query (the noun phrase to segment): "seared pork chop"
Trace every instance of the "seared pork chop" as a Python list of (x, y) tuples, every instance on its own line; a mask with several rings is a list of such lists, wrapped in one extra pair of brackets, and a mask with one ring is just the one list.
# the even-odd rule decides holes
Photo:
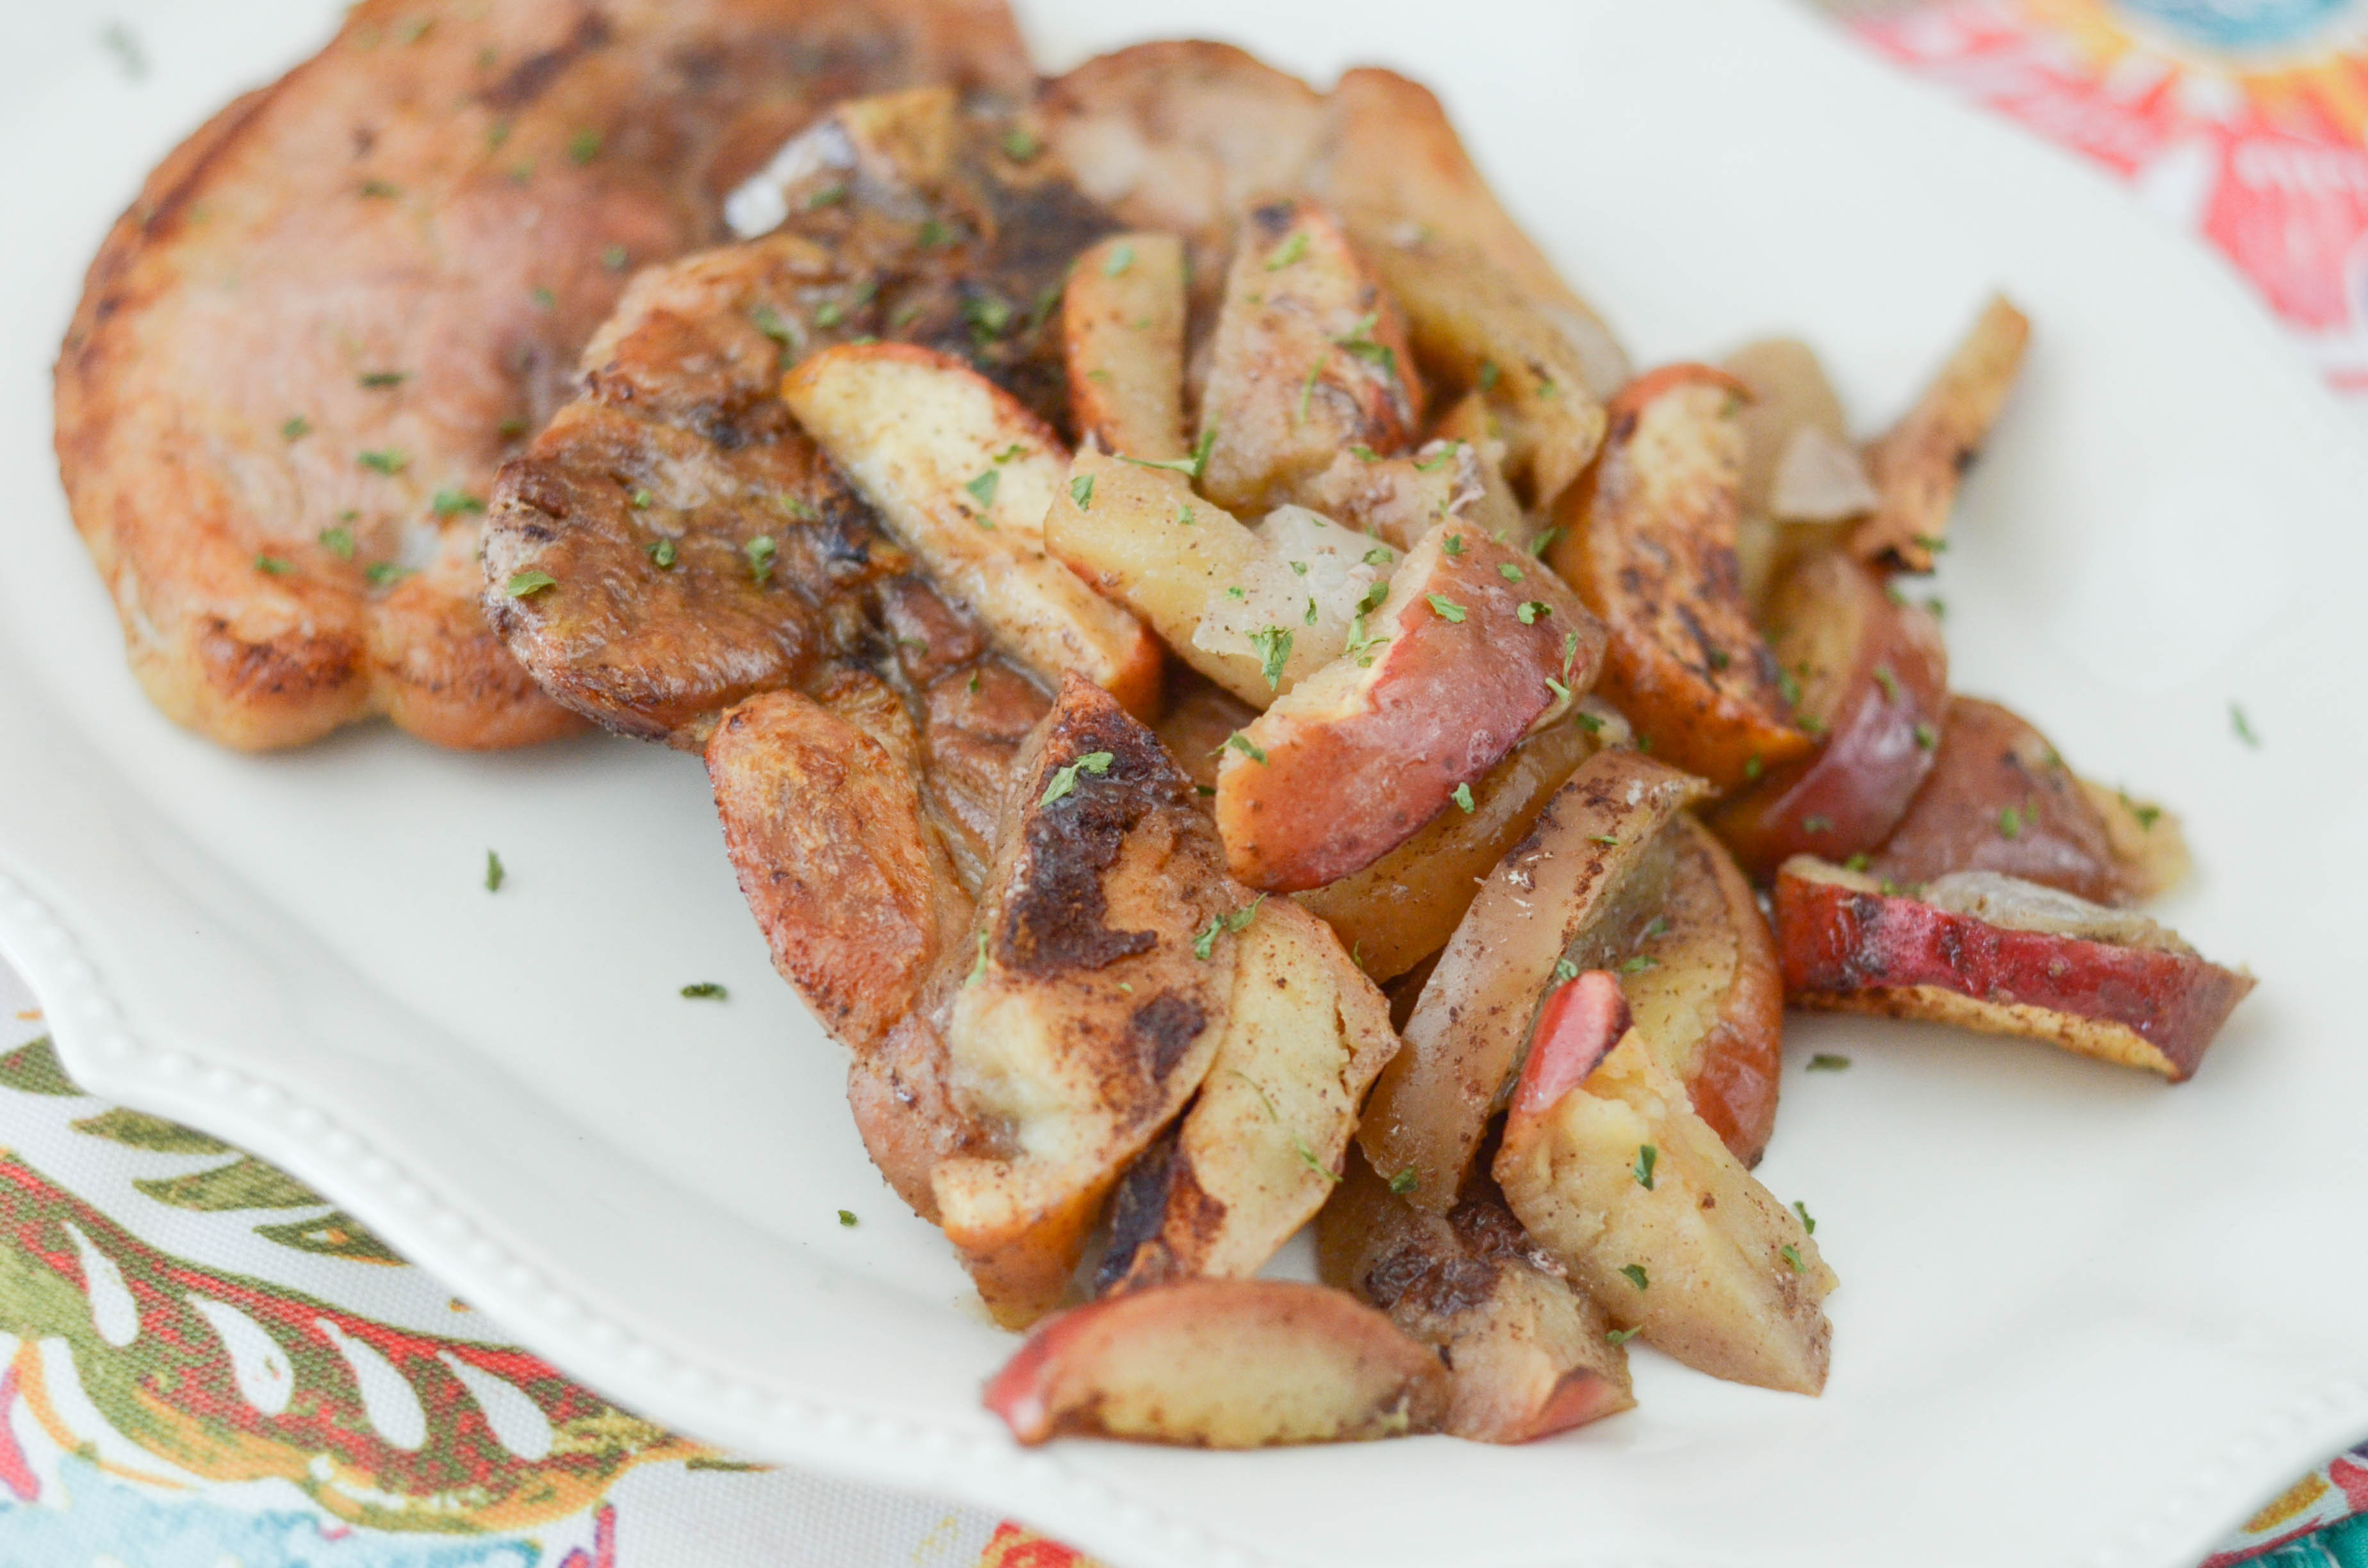
[(480, 522), (495, 467), (570, 396), (577, 351), (617, 301), (631, 269), (722, 239), (724, 196), (830, 101), (939, 80), (1017, 92), (1030, 80), (1021, 44), (1001, 0), (512, 0), (443, 8), (363, 0), (323, 53), (225, 109), (160, 165), (100, 250), (57, 366), (57, 449), (74, 515), (119, 605), (133, 669), (166, 714), (223, 743), (253, 750), (298, 744), (375, 713), (438, 744), (484, 748), (539, 742), (576, 723), (510, 657), (478, 610)]

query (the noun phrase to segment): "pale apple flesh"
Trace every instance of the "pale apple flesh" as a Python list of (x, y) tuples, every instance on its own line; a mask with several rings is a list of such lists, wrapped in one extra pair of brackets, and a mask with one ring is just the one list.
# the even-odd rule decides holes
[(1220, 772), (1216, 812), (1233, 874), (1253, 886), (1281, 892), (1318, 887), (1360, 870), (1405, 842), (1487, 774), (1529, 733), (1564, 713), (1592, 682), (1601, 644), (1600, 626), (1554, 575), (1527, 556), (1452, 524), (1440, 524), (1400, 564), (1344, 657), (1299, 685), (1247, 729)]
[(1378, 1081), (1358, 1137), (1368, 1160), (1418, 1206), (1442, 1213), (1456, 1201), (1495, 1114), (1521, 1070), (1539, 1008), (1565, 964), (1583, 970), (1624, 961), (1666, 899), (1679, 843), (1664, 833), (1685, 807), (1705, 793), (1702, 782), (1632, 751), (1605, 751), (1583, 763), (1485, 883), (1424, 984), (1405, 1028), (1405, 1046)]
[(1383, 1310), (1410, 1336), (1439, 1350), (1454, 1381), (1444, 1430), (1469, 1440), (1517, 1444), (1566, 1430), (1634, 1407), (1625, 1350), (1600, 1312), (1521, 1230), (1491, 1181), (1482, 1175), (1444, 1217), (1404, 1203), (1359, 1155), (1352, 1155), (1342, 1188), (1319, 1217), (1318, 1258), (1322, 1278)]
[(1131, 712), (1152, 714), (1159, 696), (1162, 659), (1157, 640), (1127, 611), (1101, 597), (1044, 549), (1043, 524), (1056, 493), (1067, 483), (1068, 455), (1053, 433), (1008, 393), (957, 359), (907, 344), (833, 346), (803, 359), (785, 377), (780, 394), (793, 415), (879, 516), (889, 533), (924, 562), (940, 590), (975, 614), (996, 646), (1050, 684), (1073, 670), (1114, 693)]
[(1803, 558), (1775, 593), (1769, 614), (1771, 649), (1781, 666), (1798, 682), (1797, 722), (1820, 736), (1813, 755), (1768, 772), (1720, 806), (1713, 825), (1748, 871), (1765, 880), (1791, 855), (1806, 853), (1839, 859), (1877, 849), (1899, 823), (1934, 767), (1948, 711), (1947, 657), (1939, 625), (1926, 609), (1891, 599), (1876, 574), (1837, 549)]
[(1629, 1029), (1617, 978), (1599, 970), (1566, 983), (1544, 1014), (1512, 1101), (1493, 1170), (1509, 1206), (1531, 1236), (1561, 1261), (1611, 1319), (1685, 1364), (1722, 1379), (1815, 1395), (1825, 1384), (1832, 1333), (1821, 1302), (1837, 1283), (1798, 1217), (1759, 1185), (1689, 1105), (1684, 1086), (1659, 1063), (1647, 1040)]
[[(1425, 371), (1459, 395), (1477, 392), (1485, 398), (1508, 445), (1507, 471), (1533, 507), (1549, 508), (1584, 472), (1604, 439), (1607, 417), (1599, 377), (1551, 310), (1480, 255), (1439, 233), (1415, 233), (1392, 225), (1360, 230), (1365, 255), (1404, 312)], [(1597, 364), (1625, 370), (1625, 358), (1613, 347)]]
[(1154, 460), (1179, 460), (1189, 457), (1183, 407), (1186, 298), (1183, 244), (1172, 234), (1134, 231), (1107, 238), (1078, 256), (1063, 297), (1062, 328), (1072, 413), (1081, 437), (1107, 451)]
[(1907, 415), (1865, 449), (1867, 468), (1879, 499), (1874, 511), (1852, 528), (1848, 546), (1861, 561), (1907, 572), (1928, 573), (1943, 541), (1962, 477), (1979, 453), (2018, 377), (2030, 330), (2028, 318), (2002, 296), (1993, 297)]
[(1681, 363), (1640, 377), (1613, 401), (1605, 449), (1582, 483), (1566, 493), (1555, 515), (1561, 531), (1547, 558), (1610, 630), (1601, 693), (1649, 739), (1656, 755), (1726, 789), (1808, 753), (1812, 737), (1793, 727), (1775, 660), (1753, 624), (1736, 556), (1743, 443), (1737, 414), (1745, 394), (1739, 382), (1712, 367)]
[(1258, 1271), (1332, 1196), (1365, 1093), (1398, 1046), (1384, 996), (1351, 962), (1324, 922), (1284, 899), (1259, 903), (1239, 937), (1231, 1003), (1215, 1057), (1174, 1139), (1155, 1145), (1132, 1166), (1111, 1204), (1110, 1247), (1097, 1277), (1101, 1290), (1129, 1290), (1190, 1277), (1246, 1277)]
[(1630, 951), (1621, 956), (1618, 970), (1638, 1028), (1670, 1075), (1684, 1085), (1692, 1108), (1747, 1167), (1757, 1165), (1772, 1134), (1779, 1097), (1784, 997), (1776, 944), (1749, 882), (1715, 838), (1690, 815), (1681, 815), (1667, 829), (1672, 863), (1663, 901)]
[(2211, 963), (2154, 923), (2038, 885), (1985, 872), (1955, 873), (1934, 881), (1918, 897), (1904, 896), (1873, 879), (1803, 857), (1786, 864), (1776, 883), (1777, 925), (1788, 999), (1795, 1006), (1948, 1022), (1984, 1032), (2042, 1040), (2085, 1055), (2185, 1081), (2255, 980), (2249, 974)]
[(1438, 1430), (1450, 1408), (1450, 1380), (1436, 1353), (1402, 1332), (1388, 1317), (1345, 1292), (1318, 1285), (1260, 1279), (1198, 1279), (1133, 1291), (1064, 1312), (1044, 1322), (987, 1385), (984, 1401), (1021, 1443), (1034, 1445), (1063, 1436), (1090, 1436), (1217, 1449), (1364, 1440)]
[(930, 1172), (933, 1205), (992, 1312), (1008, 1325), (1024, 1324), (1062, 1301), (1107, 1196), (1126, 1165), (1182, 1110), (1204, 1078), (1225, 1028), (1239, 938), (1231, 919), (1248, 900), (1223, 873), (1222, 848), (1182, 776), (1156, 739), (1097, 687), (1072, 676), (1015, 768), (995, 866), (981, 893), (973, 955), (951, 955), (962, 977), (945, 1008), (943, 1078), (953, 1104), (991, 1139), (992, 1152), (946, 1158)]
[(1200, 435), (1212, 445), (1200, 486), (1212, 499), (1237, 511), (1260, 510), (1305, 499), (1302, 490), (1342, 451), (1358, 444), (1385, 456), (1411, 446), (1423, 416), (1424, 393), (1396, 303), (1384, 293), (1331, 211), (1311, 198), (1259, 204), (1244, 216), (1217, 324), (1201, 409)]

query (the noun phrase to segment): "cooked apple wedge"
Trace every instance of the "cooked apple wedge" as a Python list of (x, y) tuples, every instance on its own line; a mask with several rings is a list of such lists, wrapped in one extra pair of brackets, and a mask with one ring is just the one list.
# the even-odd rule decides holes
[(1202, 808), (1212, 812), (1220, 757), (1230, 736), (1251, 722), (1259, 711), (1186, 666), (1180, 666), (1181, 679), (1172, 671), (1165, 712), (1156, 733), (1192, 784)]
[(1702, 782), (1632, 751), (1606, 751), (1588, 759), (1549, 802), (1530, 832), (1489, 875), (1425, 983), (1405, 1030), (1405, 1046), (1379, 1078), (1358, 1137), (1368, 1160), (1420, 1207), (1442, 1213), (1455, 1203), (1492, 1117), (1521, 1069), (1539, 1008), (1559, 972), (1623, 962), (1667, 897), (1680, 842), (1665, 832), (1685, 807), (1707, 792)]
[(1773, 657), (1753, 626), (1736, 557), (1742, 439), (1737, 415), (1744, 392), (1734, 379), (1707, 366), (1676, 364), (1641, 377), (1613, 400), (1610, 437), (1587, 480), (1565, 495), (1556, 516), (1563, 531), (1548, 554), (1550, 562), (1610, 629), (1602, 692), (1650, 742), (1655, 754), (1725, 789), (1748, 778), (1753, 767), (1774, 768), (1809, 752), (1812, 738), (1793, 727)]
[[(1484, 256), (1435, 233), (1392, 225), (1384, 231), (1360, 233), (1369, 260), (1406, 314), (1424, 371), (1457, 396), (1478, 391), (1495, 415), (1508, 449), (1508, 471), (1532, 506), (1548, 508), (1585, 470), (1603, 440), (1608, 415), (1593, 386), (1587, 359), (1566, 332), (1530, 293)], [(1599, 362), (1625, 362), (1615, 347)]]
[(1192, 494), (1179, 474), (1087, 449), (1076, 453), (1064, 484), (1049, 491), (1050, 511), (1042, 522), (1047, 551), (1091, 587), (1141, 618), (1189, 665), (1246, 702), (1263, 708), (1273, 696), (1258, 651), (1246, 644), (1231, 649), (1200, 648), (1194, 638), (1211, 603), (1262, 571), (1267, 558), (1264, 543), (1231, 514)]
[(1477, 1441), (1519, 1444), (1634, 1407), (1624, 1346), (1611, 1337), (1604, 1316), (1521, 1230), (1491, 1179), (1476, 1177), (1474, 1187), (1445, 1217), (1412, 1207), (1392, 1193), (1360, 1155), (1352, 1154), (1342, 1188), (1318, 1218), (1318, 1259), (1323, 1278), (1385, 1311), (1406, 1334), (1438, 1351), (1452, 1376), (1452, 1398), (1443, 1426), (1452, 1435)]
[(1934, 767), (1948, 708), (1946, 652), (1938, 622), (1923, 608), (1892, 599), (1878, 575), (1839, 549), (1826, 549), (1799, 561), (1774, 594), (1766, 619), (1771, 650), (1787, 677), (1796, 681), (1795, 722), (1819, 738), (1812, 755), (1768, 772), (1718, 808), (1712, 824), (1749, 872), (1764, 880), (1793, 854), (1810, 853), (1839, 859), (1877, 848), (1897, 825)]
[[(1436, 439), (1411, 455), (1386, 459), (1367, 449), (1342, 453), (1308, 486), (1314, 508), (1348, 527), (1379, 538), (1398, 551), (1410, 550), (1432, 527), (1446, 520), (1461, 523), (1511, 548), (1527, 548), (1531, 531), (1515, 498), (1481, 442)], [(1501, 441), (1485, 444), (1501, 450)]]
[(1067, 475), (1067, 455), (1052, 431), (993, 382), (948, 356), (905, 344), (840, 345), (812, 355), (791, 370), (780, 393), (794, 415), (882, 517), (891, 533), (927, 565), (940, 589), (978, 616), (996, 645), (1051, 682), (1072, 669), (1115, 694), (1132, 712), (1152, 713), (1158, 697), (1161, 660), (1157, 641), (1131, 614), (1099, 597), (1044, 550), (1043, 521)]
[(1449, 523), (1427, 534), (1358, 618), (1346, 656), (1295, 687), (1243, 733), (1220, 771), (1216, 813), (1234, 875), (1253, 886), (1283, 892), (1318, 887), (1362, 869), (1401, 844), (1501, 761), (1526, 734), (1559, 717), (1591, 685), (1601, 643), (1601, 629), (1566, 587), (1529, 556)]
[[(1865, 869), (1877, 878), (1906, 885), (1926, 882), (1956, 870), (1985, 870), (2044, 884), (2099, 903), (2123, 904), (2158, 886), (2161, 864), (2125, 860), (2097, 794), (2075, 776), (2047, 737), (2008, 708), (1975, 699), (1956, 696), (1949, 700), (1930, 772)], [(2177, 824), (2157, 822), (2166, 844), (2178, 834)], [(2142, 849), (2146, 829), (2134, 836)]]
[(1073, 675), (1021, 756), (1007, 802), (996, 865), (982, 893), (972, 967), (950, 1003), (942, 1033), (953, 1103), (1000, 1143), (992, 1155), (949, 1158), (932, 1173), (935, 1209), (998, 1322), (1021, 1325), (1060, 1302), (1107, 1194), (1123, 1169), (1184, 1107), (1200, 1085), (1224, 1032), (1246, 896), (1223, 875), (1222, 849), (1183, 777), (1151, 733), (1123, 713), (1110, 695)]
[(1256, 1273), (1331, 1197), (1366, 1091), (1398, 1046), (1384, 996), (1352, 963), (1325, 923), (1285, 899), (1261, 903), (1239, 938), (1231, 1005), (1213, 1062), (1175, 1139), (1153, 1146), (1130, 1170), (1111, 1205), (1110, 1244), (1097, 1278), (1103, 1290), (1128, 1290), (1190, 1277), (1245, 1277)]
[(1776, 883), (1776, 917), (1788, 999), (1797, 1006), (1953, 1023), (1976, 1030), (2046, 1040), (2070, 1051), (2184, 1081), (2255, 979), (2208, 961), (2170, 931), (2139, 915), (2098, 905), (2055, 889), (1988, 872), (1953, 872), (1905, 897), (1874, 879), (1804, 857), (1786, 863)]
[(1379, 983), (1395, 979), (1445, 945), (1491, 870), (1531, 828), (1549, 800), (1598, 744), (1598, 737), (1618, 722), (1607, 712), (1580, 711), (1533, 733), (1471, 789), (1474, 808), (1441, 812), (1405, 843), (1346, 879), (1295, 895), (1300, 903), (1325, 918), (1367, 974)]
[(1385, 296), (1329, 210), (1310, 199), (1254, 207), (1243, 222), (1221, 312), (1201, 409), (1201, 435), (1212, 444), (1200, 483), (1208, 495), (1234, 510), (1260, 510), (1303, 499), (1303, 488), (1342, 450), (1358, 444), (1386, 455), (1409, 447), (1423, 415), (1423, 392), (1396, 306)]
[(1747, 1167), (1757, 1165), (1773, 1130), (1781, 1074), (1783, 988), (1777, 949), (1751, 886), (1717, 840), (1691, 816), (1679, 816), (1667, 830), (1672, 864), (1663, 903), (1617, 966), (1636, 1025), (1661, 1064), (1683, 1088), (1692, 1108)]
[(1080, 437), (1110, 451), (1154, 460), (1181, 460), (1189, 456), (1182, 403), (1186, 301), (1183, 246), (1173, 234), (1129, 232), (1103, 240), (1078, 256), (1064, 294), (1062, 325), (1072, 409)]
[(1533, 1238), (1557, 1258), (1612, 1320), (1686, 1364), (1719, 1378), (1815, 1395), (1825, 1383), (1832, 1331), (1820, 1304), (1837, 1283), (1799, 1219), (1758, 1183), (1688, 1104), (1684, 1087), (1660, 1064), (1642, 1034), (1629, 1029), (1617, 978), (1594, 970), (1564, 985), (1546, 1007), (1510, 1108), (1493, 1171), (1512, 1210)]
[(1597, 311), (1576, 292), (1488, 188), (1437, 97), (1424, 85), (1389, 71), (1368, 67), (1346, 71), (1332, 89), (1326, 153), (1310, 176), (1313, 187), (1341, 211), (1360, 236), (1455, 236), (1508, 278), (1557, 329), (1578, 356), (1586, 384), (1598, 398), (1607, 397), (1631, 377), (1628, 358)]
[(1851, 552), (1871, 563), (1917, 573), (1931, 571), (1934, 551), (1941, 548), (1962, 476), (1979, 453), (2017, 378), (2030, 333), (2029, 320), (2002, 296), (1994, 296), (1916, 403), (1896, 426), (1869, 445), (1864, 457), (1880, 503), (1850, 533)]
[(1253, 1279), (1183, 1281), (1114, 1297), (1060, 1313), (1042, 1325), (986, 1386), (985, 1402), (1023, 1444), (1039, 1444), (1059, 1436), (1095, 1436), (1223, 1449), (1371, 1439), (1437, 1430), (1449, 1405), (1449, 1378), (1434, 1352), (1404, 1335), (1387, 1317), (1345, 1292), (1313, 1284)]
[(921, 742), (898, 695), (874, 676), (850, 674), (837, 677), (820, 701), (786, 690), (755, 697), (725, 711), (704, 753), (730, 858), (779, 971), (832, 1034), (860, 1052), (871, 1047), (913, 1006), (935, 964), (966, 939), (973, 910), (921, 796)]
[(1738, 553), (1746, 598), (1755, 607), (1763, 606), (1770, 590), (1803, 555), (1837, 544), (1848, 521), (1871, 512), (1876, 500), (1861, 458), (1850, 441), (1844, 409), (1815, 351), (1796, 339), (1769, 339), (1748, 344), (1724, 359), (1720, 367), (1744, 384), (1751, 395), (1739, 415), (1744, 436)]

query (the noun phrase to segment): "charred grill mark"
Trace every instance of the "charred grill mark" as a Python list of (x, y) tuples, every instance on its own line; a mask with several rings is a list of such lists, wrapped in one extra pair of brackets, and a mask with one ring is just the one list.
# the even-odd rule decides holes
[(1420, 1313), (1449, 1317), (1486, 1305), (1499, 1274), (1499, 1266), (1490, 1258), (1434, 1249), (1426, 1237), (1394, 1250), (1367, 1270), (1361, 1281), (1363, 1292), (1373, 1304), (1387, 1312), (1402, 1306)]
[(1042, 974), (1067, 968), (1092, 970), (1150, 950), (1157, 939), (1151, 931), (1116, 932), (1105, 926), (1107, 907), (1100, 877), (1116, 859), (1126, 835), (1154, 811), (1180, 809), (1188, 804), (1183, 785), (1155, 739), (1124, 722), (1082, 723), (1045, 746), (1045, 773), (1094, 752), (1108, 752), (1113, 759), (1105, 774), (1085, 776), (1063, 799), (1027, 814), (1023, 853), (1029, 864), (1003, 914), (997, 961), (1015, 971)]
[(1139, 1261), (1146, 1266), (1145, 1273), (1162, 1272), (1151, 1254), (1164, 1227), (1171, 1191), (1178, 1173), (1187, 1167), (1179, 1156), (1180, 1120), (1133, 1161), (1116, 1187), (1109, 1209), (1109, 1247), (1092, 1279), (1095, 1296), (1106, 1295), (1134, 1273)]
[(1131, 1031), (1150, 1044), (1150, 1070), (1156, 1081), (1164, 1082), (1207, 1025), (1206, 1014), (1197, 1003), (1171, 993), (1163, 993), (1136, 1009), (1129, 1020)]
[(529, 56), (479, 97), (486, 108), (511, 113), (529, 106), (581, 57), (611, 42), (614, 30), (604, 13), (588, 9), (581, 15), (567, 39), (556, 47)]

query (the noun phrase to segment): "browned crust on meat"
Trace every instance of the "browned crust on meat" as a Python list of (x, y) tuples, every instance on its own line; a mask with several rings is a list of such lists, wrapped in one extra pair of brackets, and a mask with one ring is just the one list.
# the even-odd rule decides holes
[[(998, 1), (620, 0), (595, 12), (570, 0), (519, 0), (444, 16), (409, 40), (397, 0), (367, 0), (321, 54), (219, 114), (162, 164), (99, 250), (57, 362), (55, 447), (73, 513), (123, 618), (130, 663), (154, 700), (176, 721), (241, 749), (288, 747), (378, 713), (438, 744), (477, 748), (527, 744), (572, 731), (579, 722), (526, 679), (474, 609), (477, 514), (505, 449), (562, 402), (578, 348), (619, 296), (625, 271), (602, 260), (611, 247), (639, 264), (719, 236), (722, 196), (822, 102), (852, 92), (951, 75), (1015, 92), (1028, 78), (1016, 32)], [(401, 453), (385, 472), (360, 466), (362, 452)]]

